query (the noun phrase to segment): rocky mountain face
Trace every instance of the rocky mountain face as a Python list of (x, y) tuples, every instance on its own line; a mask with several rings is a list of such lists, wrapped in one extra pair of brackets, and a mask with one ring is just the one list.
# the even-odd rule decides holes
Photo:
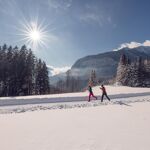
[[(150, 58), (150, 47), (140, 46), (141, 47), (133, 48), (134, 49), (124, 48), (123, 49), (116, 51), (112, 51), (104, 53), (99, 54), (97, 55), (93, 55), (87, 56), (76, 61), (72, 67), (70, 71), (71, 76), (72, 76), (75, 78), (79, 78), (82, 80), (87, 81), (89, 78), (92, 70), (95, 70), (97, 79), (101, 78), (106, 79), (110, 79), (116, 76), (117, 69), (121, 54), (125, 54), (131, 61), (135, 61), (138, 57), (142, 57), (143, 59)], [(61, 78), (62, 79), (61, 75), (60, 73), (59, 78)], [(52, 80), (54, 81), (55, 77), (54, 76)], [(64, 74), (63, 75), (63, 80), (64, 78), (65, 80)], [(57, 74), (57, 78), (58, 80), (58, 76)]]

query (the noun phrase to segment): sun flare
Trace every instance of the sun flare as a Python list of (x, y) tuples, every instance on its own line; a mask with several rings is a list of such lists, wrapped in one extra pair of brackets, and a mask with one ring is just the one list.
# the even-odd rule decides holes
[(31, 33), (29, 35), (31, 39), (31, 40), (35, 41), (39, 41), (41, 39), (41, 35), (39, 31), (38, 30), (35, 30), (31, 31)]
[(26, 21), (23, 23), (22, 24), (21, 34), (20, 35), (22, 36), (21, 40), (23, 41), (29, 46), (35, 50), (40, 47), (45, 46), (46, 46), (48, 39), (48, 34), (47, 29), (46, 31), (47, 26), (43, 24), (43, 21), (41, 24), (37, 21), (32, 21), (30, 22)]

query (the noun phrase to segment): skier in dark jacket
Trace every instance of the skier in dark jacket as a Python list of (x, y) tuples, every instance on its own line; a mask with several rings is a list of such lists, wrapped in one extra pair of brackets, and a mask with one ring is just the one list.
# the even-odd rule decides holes
[(96, 100), (97, 98), (98, 97), (94, 96), (91, 85), (89, 85), (88, 88), (89, 94), (89, 98), (88, 102), (90, 102), (91, 98), (90, 100), (91, 96), (95, 98)]
[(104, 85), (103, 86), (102, 84), (100, 89), (102, 90), (101, 102), (103, 102), (103, 99), (105, 95), (106, 97), (110, 102), (110, 98), (108, 96), (105, 88)]

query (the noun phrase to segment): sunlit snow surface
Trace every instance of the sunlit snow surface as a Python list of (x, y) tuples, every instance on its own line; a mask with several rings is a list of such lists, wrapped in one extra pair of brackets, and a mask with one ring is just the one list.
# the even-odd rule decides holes
[(106, 86), (107, 91), (110, 98), (111, 98), (111, 102), (108, 102), (106, 99), (102, 104), (100, 100), (101, 98), (101, 91), (99, 87), (99, 86), (93, 88), (93, 91), (96, 96), (97, 94), (98, 100), (92, 100), (91, 102), (87, 102), (88, 100), (88, 91), (77, 93), (56, 94), (50, 95), (27, 96), (11, 97), (6, 97), (0, 98), (0, 113), (18, 113), (22, 112), (39, 110), (56, 109), (63, 109), (79, 107), (79, 108), (86, 107), (96, 106), (117, 104), (122, 105), (129, 105), (129, 103), (136, 102), (145, 102), (143, 101), (149, 102), (150, 100), (149, 98), (150, 94), (150, 88), (133, 88), (129, 87), (113, 86)]
[[(150, 108), (150, 89), (146, 88), (111, 87), (106, 87), (112, 100), (110, 103), (106, 99), (103, 104), (99, 100), (88, 103), (87, 98), (88, 92), (68, 94), (45, 96), (19, 97), (7, 98), (1, 98), (0, 115), (0, 146), (2, 150), (149, 150), (150, 148)], [(7, 99), (13, 105), (12, 101), (17, 99), (21, 101), (19, 105), (1, 106), (5, 103), (1, 103)], [(36, 104), (21, 105), (24, 101), (28, 101), (32, 102), (36, 99), (38, 99)], [(96, 95), (101, 95), (100, 90), (96, 86), (93, 90)], [(41, 101), (48, 98), (52, 101), (49, 103), (42, 103)], [(57, 98), (60, 102), (54, 103), (52, 98)], [(63, 99), (67, 99), (68, 102), (63, 102)], [(78, 96), (79, 100), (75, 100)]]

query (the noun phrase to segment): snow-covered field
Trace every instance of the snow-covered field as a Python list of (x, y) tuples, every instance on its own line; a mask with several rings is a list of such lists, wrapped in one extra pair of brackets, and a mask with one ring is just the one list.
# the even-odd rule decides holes
[[(110, 86), (106, 87), (112, 101), (110, 103), (106, 100), (102, 104), (99, 99), (98, 101), (87, 102), (87, 92), (56, 95), (35, 96), (21, 97), (0, 98), (0, 146), (1, 150), (72, 150), (150, 150), (150, 141), (149, 143), (150, 135), (150, 88), (135, 88)], [(98, 86), (93, 89), (95, 94), (100, 96), (101, 93)], [(24, 112), (26, 113), (19, 113)]]
[[(105, 105), (109, 104), (107, 100), (102, 103), (100, 101), (101, 97), (101, 91), (98, 86), (93, 88), (93, 90), (94, 94), (98, 96), (98, 100), (97, 101), (93, 101), (89, 103), (87, 102), (88, 100), (88, 91), (77, 93), (56, 94), (50, 95), (27, 96), (11, 97), (4, 97), (0, 98), (0, 113), (18, 113), (22, 112), (39, 110), (54, 109), (58, 109), (80, 107), (87, 107), (94, 106)], [(106, 86), (106, 88), (108, 92), (108, 94), (111, 99), (111, 104), (115, 104), (126, 105), (129, 103), (134, 102), (145, 101), (149, 101), (150, 89), (150, 88), (133, 88), (129, 87), (113, 86)]]

